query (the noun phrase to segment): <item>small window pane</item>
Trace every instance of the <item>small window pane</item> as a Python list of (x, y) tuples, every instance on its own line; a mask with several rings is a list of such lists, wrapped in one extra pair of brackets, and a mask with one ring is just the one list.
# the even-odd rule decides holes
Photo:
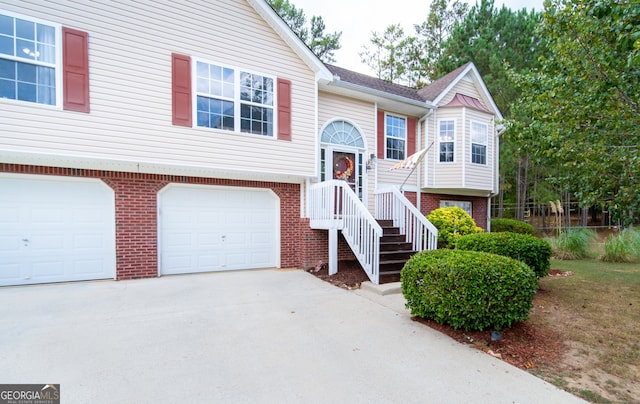
[(16, 62), (5, 60), (0, 59), (0, 78), (15, 80), (16, 76)]
[(17, 99), (23, 101), (36, 102), (37, 100), (37, 92), (35, 84), (25, 83), (18, 82), (18, 95)]
[(207, 64), (201, 62), (197, 62), (197, 75), (199, 78), (203, 78), (208, 79), (209, 77), (209, 69)]
[(37, 102), (42, 104), (51, 105), (55, 105), (55, 87), (45, 86), (38, 86), (37, 91)]
[(14, 54), (15, 56), (14, 49), (14, 41), (13, 37), (4, 36), (0, 35), (0, 54), (4, 54), (13, 56)]
[(214, 65), (210, 65), (210, 79), (212, 80), (216, 80), (221, 81), (222, 79), (222, 68), (218, 66)]
[(41, 24), (37, 24), (37, 41), (43, 44), (55, 45), (55, 30), (53, 27)]
[(31, 64), (23, 63), (18, 63), (17, 73), (17, 77), (18, 81), (33, 83), (37, 83), (36, 74), (36, 66)]
[(55, 69), (53, 68), (38, 66), (36, 70), (37, 79), (37, 83), (40, 85), (51, 86), (55, 86)]
[(0, 15), (0, 34), (2, 34), (12, 36), (14, 35), (13, 24), (14, 19), (12, 17), (4, 15)]
[(16, 56), (23, 58), (31, 59), (36, 60), (36, 53), (35, 42), (18, 39), (16, 41)]
[(15, 99), (16, 99), (16, 83), (17, 82), (8, 80), (2, 79), (0, 79), (0, 98)]
[(42, 44), (37, 44), (37, 59), (42, 62), (54, 64), (55, 62), (55, 48), (56, 47)]
[(34, 41), (35, 39), (35, 24), (32, 22), (20, 19), (16, 19), (16, 35), (17, 37)]

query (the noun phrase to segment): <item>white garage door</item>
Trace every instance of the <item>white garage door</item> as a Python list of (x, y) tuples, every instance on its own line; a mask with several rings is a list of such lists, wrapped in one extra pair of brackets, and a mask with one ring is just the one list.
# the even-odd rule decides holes
[(115, 214), (113, 190), (100, 180), (47, 176), (0, 174), (0, 286), (115, 278)]
[(277, 267), (279, 263), (279, 199), (271, 190), (205, 186), (190, 186), (171, 184), (159, 193), (160, 274), (174, 274), (260, 268)]

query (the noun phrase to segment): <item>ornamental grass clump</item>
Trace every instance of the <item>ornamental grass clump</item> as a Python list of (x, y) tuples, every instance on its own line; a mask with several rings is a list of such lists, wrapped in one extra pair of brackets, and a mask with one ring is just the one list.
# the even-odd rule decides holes
[(600, 259), (607, 262), (632, 262), (637, 259), (640, 259), (640, 230), (638, 230), (627, 228), (616, 234), (610, 234), (604, 242), (604, 252)]
[(550, 266), (550, 259), (552, 252), (551, 246), (547, 241), (539, 239), (531, 235), (506, 232), (499, 233), (480, 233), (462, 236), (456, 241), (456, 249), (462, 250), (487, 252), (512, 258), (523, 262), (533, 269), (536, 274), (539, 278), (547, 276)]
[(438, 248), (454, 248), (456, 239), (463, 235), (483, 232), (483, 229), (477, 226), (472, 218), (462, 209), (458, 207), (445, 207), (434, 210), (426, 217), (438, 230)]
[(509, 232), (514, 233), (534, 235), (535, 233), (535, 228), (531, 224), (517, 220), (513, 219), (499, 218), (490, 220), (491, 226), (491, 232), (495, 233), (500, 232)]
[(527, 320), (537, 288), (537, 277), (531, 268), (522, 262), (507, 257), (481, 252), (442, 249), (419, 252), (410, 259), (401, 271), (401, 283), (402, 291), (412, 315), (430, 319), (457, 329), (474, 330), (494, 329), (498, 330), (509, 327), (515, 323)]
[(588, 258), (592, 256), (590, 249), (591, 244), (595, 242), (598, 238), (597, 234), (594, 230), (588, 229), (575, 229), (573, 230), (565, 231), (561, 232), (557, 238), (548, 238), (546, 239), (552, 247), (554, 257), (563, 260), (568, 260)]

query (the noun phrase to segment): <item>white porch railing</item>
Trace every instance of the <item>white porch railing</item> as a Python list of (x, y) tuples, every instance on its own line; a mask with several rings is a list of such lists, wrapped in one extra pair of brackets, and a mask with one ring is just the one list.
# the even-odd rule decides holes
[(383, 191), (376, 193), (376, 218), (383, 220), (393, 220), (394, 226), (400, 228), (400, 233), (406, 235), (406, 241), (412, 243), (414, 251), (432, 250), (437, 248), (438, 229), (395, 187), (391, 187)]
[[(343, 235), (365, 272), (373, 283), (378, 284), (379, 280), (380, 238), (382, 234), (382, 228), (346, 182), (338, 180), (331, 180), (311, 185), (309, 194), (310, 224), (311, 228), (328, 229), (337, 229), (342, 230)], [(328, 246), (332, 249), (338, 246)]]

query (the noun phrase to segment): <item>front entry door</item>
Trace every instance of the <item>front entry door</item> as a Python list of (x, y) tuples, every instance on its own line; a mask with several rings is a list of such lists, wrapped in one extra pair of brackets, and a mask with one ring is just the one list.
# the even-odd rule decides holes
[(333, 179), (337, 179), (346, 181), (355, 193), (356, 191), (357, 168), (356, 154), (354, 153), (338, 151), (333, 151), (332, 159), (333, 163)]

